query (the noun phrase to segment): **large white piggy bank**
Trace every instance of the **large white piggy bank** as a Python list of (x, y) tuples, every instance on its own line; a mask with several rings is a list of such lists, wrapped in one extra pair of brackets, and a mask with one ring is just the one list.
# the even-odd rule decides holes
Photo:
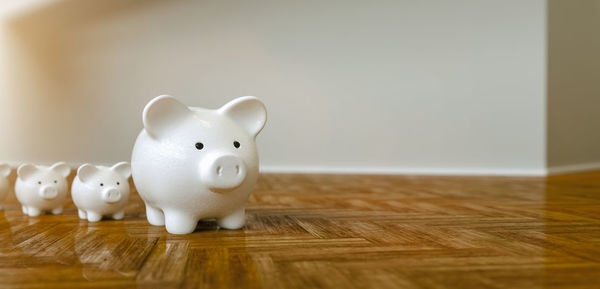
[(126, 162), (120, 162), (111, 167), (101, 166), (96, 166), (89, 164), (85, 164), (79, 167), (76, 178), (74, 180), (71, 189), (72, 200), (78, 209), (78, 214), (81, 219), (86, 219), (91, 222), (96, 222), (101, 220), (103, 216), (107, 216), (117, 220), (124, 218), (124, 209), (128, 201), (130, 192), (129, 184), (128, 180), (131, 174), (130, 165)]
[(38, 166), (30, 164), (22, 164), (17, 171), (18, 177), (15, 186), (15, 193), (18, 200), (21, 204), (24, 213), (30, 216), (37, 216), (46, 211), (50, 211), (53, 214), (60, 214), (63, 209), (63, 205), (67, 196), (68, 190), (68, 186), (66, 178), (70, 173), (70, 167), (63, 163), (62, 161), (51, 166)]
[(150, 224), (158, 226), (165, 225), (168, 232), (175, 234), (186, 234), (194, 231), (200, 218), (216, 218), (219, 226), (226, 229), (237, 229), (243, 227), (245, 222), (245, 204), (257, 180), (259, 164), (255, 138), (264, 126), (267, 118), (265, 106), (259, 99), (249, 96), (237, 98), (215, 110), (187, 106), (170, 96), (163, 95), (151, 100), (146, 106), (143, 113), (144, 128), (138, 136), (132, 152), (132, 176), (135, 185), (146, 206), (146, 215)]
[(0, 163), (0, 210), (4, 208), (3, 207), (2, 205), (6, 198), (9, 194), (10, 189), (8, 177), (10, 175), (11, 171), (10, 167), (6, 164), (2, 163)]

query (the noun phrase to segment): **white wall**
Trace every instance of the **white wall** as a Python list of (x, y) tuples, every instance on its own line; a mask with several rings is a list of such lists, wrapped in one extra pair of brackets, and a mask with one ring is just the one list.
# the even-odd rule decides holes
[(129, 159), (131, 147), (141, 126), (141, 111), (146, 102), (156, 95), (167, 93), (178, 97), (190, 105), (216, 107), (237, 96), (254, 95), (263, 99), (269, 110), (269, 121), (259, 141), (263, 170), (515, 174), (540, 174), (545, 166), (545, 0), (379, 1), (243, 1), (73, 0), (63, 1), (5, 21), (3, 46), (8, 60), (2, 65), (9, 70), (0, 101), (0, 133), (5, 141), (0, 142), (0, 160), (47, 162), (61, 159), (73, 162), (112, 162)]
[(550, 0), (548, 22), (549, 32), (548, 47), (549, 51), (548, 66), (548, 164), (551, 172), (564, 172), (585, 169), (600, 169), (600, 0), (572, 0), (568, 1)]

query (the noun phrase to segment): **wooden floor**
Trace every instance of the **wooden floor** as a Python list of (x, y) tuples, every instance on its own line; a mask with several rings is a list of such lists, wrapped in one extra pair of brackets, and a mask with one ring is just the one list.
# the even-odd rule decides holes
[(72, 288), (369, 288), (600, 288), (600, 172), (548, 178), (364, 176), (302, 175), (262, 175), (256, 190), (248, 205), (247, 227), (236, 231), (218, 230), (214, 221), (201, 222), (196, 232), (190, 235), (168, 235), (163, 228), (150, 226), (146, 221), (141, 199), (134, 193), (123, 221), (105, 221), (91, 224), (79, 220), (71, 202), (62, 216), (24, 217), (13, 195), (7, 202), (5, 211), (0, 213), (0, 288)]

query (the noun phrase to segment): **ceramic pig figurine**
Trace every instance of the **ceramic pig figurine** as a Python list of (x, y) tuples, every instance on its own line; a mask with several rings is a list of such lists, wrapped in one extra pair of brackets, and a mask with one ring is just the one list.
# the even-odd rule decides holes
[(74, 179), (71, 190), (72, 199), (78, 210), (79, 218), (86, 219), (91, 222), (96, 222), (101, 220), (103, 216), (107, 216), (117, 220), (124, 218), (124, 209), (128, 201), (130, 192), (129, 184), (128, 180), (131, 174), (130, 165), (126, 162), (120, 162), (111, 167), (101, 166), (96, 166), (89, 164), (85, 164), (79, 167), (76, 178)]
[(63, 163), (62, 161), (51, 166), (38, 166), (30, 164), (22, 164), (17, 171), (18, 177), (15, 186), (15, 193), (18, 200), (21, 204), (24, 213), (30, 216), (37, 216), (46, 211), (50, 211), (53, 214), (60, 214), (63, 209), (63, 205), (68, 193), (68, 186), (66, 178), (70, 173), (70, 167)]
[(186, 234), (194, 231), (200, 218), (216, 218), (219, 226), (226, 229), (237, 229), (243, 227), (245, 222), (245, 204), (257, 180), (259, 164), (255, 138), (264, 126), (267, 118), (265, 106), (259, 99), (249, 96), (237, 98), (215, 110), (187, 106), (170, 96), (163, 95), (153, 99), (146, 106), (143, 112), (143, 122), (144, 128), (138, 136), (132, 152), (132, 177), (138, 192), (145, 202), (147, 219), (151, 225), (161, 226), (165, 225), (168, 232), (174, 234)]
[(8, 176), (9, 176), (11, 172), (11, 168), (7, 164), (1, 163), (0, 164), (0, 210), (4, 208), (3, 207), (2, 205), (6, 198), (9, 194), (10, 187), (9, 184)]

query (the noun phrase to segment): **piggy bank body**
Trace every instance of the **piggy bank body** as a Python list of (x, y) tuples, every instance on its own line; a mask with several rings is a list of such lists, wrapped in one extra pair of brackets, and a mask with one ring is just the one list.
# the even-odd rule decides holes
[(5, 200), (8, 196), (10, 191), (9, 181), (8, 176), (9, 176), (11, 171), (10, 167), (6, 164), (0, 164), (0, 210), (3, 209), (3, 204)]
[(147, 219), (152, 225), (165, 226), (167, 231), (174, 234), (185, 234), (193, 232), (199, 219), (216, 218), (220, 227), (228, 229), (237, 229), (243, 227), (245, 220), (245, 204), (257, 180), (259, 163), (255, 140), (256, 135), (262, 130), (266, 121), (266, 110), (262, 102), (253, 97), (240, 97), (215, 110), (188, 107), (170, 96), (159, 96), (148, 103), (144, 109), (143, 118), (144, 128), (138, 136), (132, 152), (131, 168), (133, 181), (146, 206)]
[(28, 164), (20, 165), (17, 171), (18, 176), (15, 186), (15, 193), (18, 200), (21, 204), (24, 213), (30, 216), (37, 216), (44, 212), (50, 211), (53, 214), (61, 214), (68, 191), (68, 186), (66, 178), (70, 173), (70, 168), (64, 163), (60, 162), (50, 166), (39, 166)]
[(71, 193), (73, 201), (78, 209), (78, 214), (81, 219), (86, 219), (91, 222), (96, 222), (101, 220), (103, 216), (110, 217), (114, 219), (122, 219), (124, 216), (124, 210), (129, 198), (130, 191), (128, 179), (130, 175), (130, 168), (129, 164), (125, 162), (120, 162), (111, 167), (101, 166), (96, 166), (89, 164), (85, 164), (79, 167), (78, 171), (71, 188)]

